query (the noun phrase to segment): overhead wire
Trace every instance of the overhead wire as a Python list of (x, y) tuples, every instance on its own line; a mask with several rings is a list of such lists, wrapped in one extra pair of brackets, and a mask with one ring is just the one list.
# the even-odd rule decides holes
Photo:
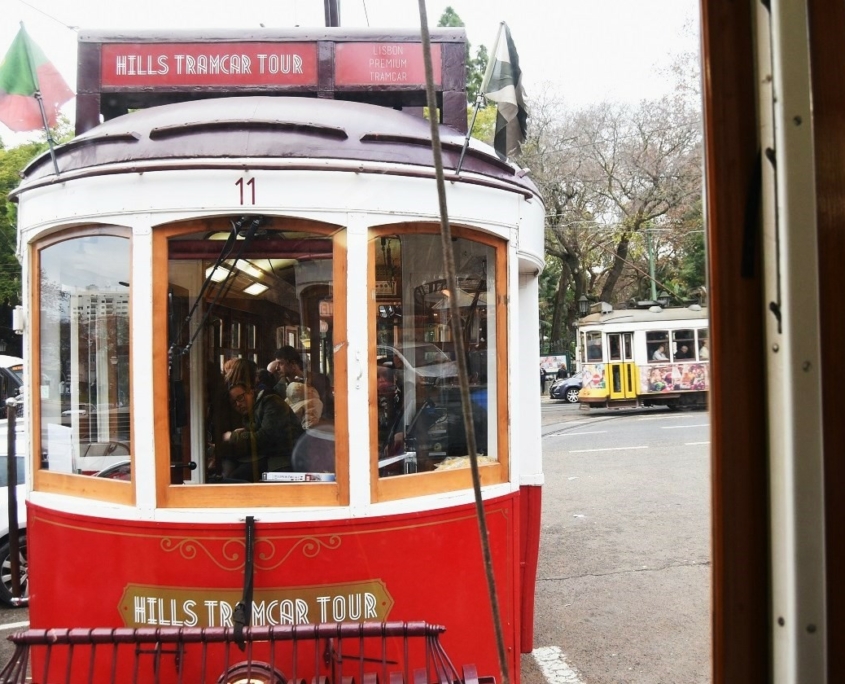
[[(467, 449), (469, 457), (480, 540), (495, 634), (502, 684), (509, 684), (510, 680), (505, 649), (501, 614), (496, 590), (493, 564), (482, 494), (475, 433), (470, 400), (467, 362), (465, 344), (460, 325), (461, 315), (457, 296), (450, 298), (451, 329), (454, 340), (464, 428), (467, 439)], [(438, 109), (435, 93), (430, 38), (425, 0), (418, 0), (426, 82), (426, 91), (441, 226), (440, 234), (447, 285), (451, 292), (458, 292), (458, 287), (451, 229), (449, 222), (438, 117)]]
[(30, 3), (25, 0), (17, 0), (22, 4), (38, 12), (48, 18), (54, 21), (64, 27), (75, 32), (78, 32), (79, 28), (78, 26), (70, 25), (62, 21), (56, 17), (52, 15), (38, 7)]

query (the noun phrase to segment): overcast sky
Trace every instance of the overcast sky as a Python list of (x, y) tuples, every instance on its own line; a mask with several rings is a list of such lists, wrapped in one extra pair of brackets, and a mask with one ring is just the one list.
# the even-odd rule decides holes
[[(552, 84), (570, 106), (577, 107), (605, 100), (631, 102), (660, 95), (667, 87), (666, 77), (659, 74), (676, 53), (698, 49), (698, 0), (426, 0), (429, 24), (434, 27), (446, 6), (451, 6), (463, 20), (473, 50), (483, 43), (491, 50), (500, 20), (508, 23), (519, 54), (530, 100), (531, 91)], [(2, 21), (0, 25), (0, 55), (4, 55), (23, 20), (28, 31), (75, 91), (76, 73), (76, 29), (126, 29), (171, 28), (175, 29), (284, 27), (324, 25), (323, 0), (243, 0), (239, 2), (212, 0), (2, 0)], [(419, 0), (340, 0), (341, 26), (382, 28), (389, 27), (419, 28)], [(0, 135), (7, 145), (17, 142), (0, 123)], [(72, 100), (63, 110), (72, 117), (75, 105)]]

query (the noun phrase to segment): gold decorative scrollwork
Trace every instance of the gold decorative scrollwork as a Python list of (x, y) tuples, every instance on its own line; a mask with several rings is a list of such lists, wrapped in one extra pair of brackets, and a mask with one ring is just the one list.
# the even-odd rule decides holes
[[(162, 550), (169, 553), (177, 552), (186, 560), (193, 561), (203, 554), (221, 569), (228, 571), (238, 571), (244, 569), (245, 557), (245, 548), (243, 539), (228, 538), (224, 539), (202, 539), (191, 537), (178, 538), (164, 537), (161, 541)], [(289, 559), (298, 548), (306, 558), (314, 558), (324, 551), (335, 551), (341, 546), (341, 537), (337, 535), (277, 539), (273, 538), (256, 538), (254, 560), (256, 569), (264, 571), (276, 569)], [(283, 551), (282, 542), (292, 542), (289, 548)], [(219, 547), (216, 551), (213, 546)]]

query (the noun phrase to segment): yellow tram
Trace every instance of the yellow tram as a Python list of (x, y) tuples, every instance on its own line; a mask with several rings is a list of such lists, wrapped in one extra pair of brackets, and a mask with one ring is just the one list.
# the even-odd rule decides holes
[(667, 406), (671, 408), (706, 407), (709, 387), (708, 313), (706, 308), (697, 304), (676, 308), (664, 308), (658, 305), (649, 305), (644, 309), (616, 309), (605, 303), (596, 304), (597, 311), (583, 318), (578, 325), (577, 355), (580, 365), (581, 390), (578, 396), (582, 406), (595, 407), (626, 406)]

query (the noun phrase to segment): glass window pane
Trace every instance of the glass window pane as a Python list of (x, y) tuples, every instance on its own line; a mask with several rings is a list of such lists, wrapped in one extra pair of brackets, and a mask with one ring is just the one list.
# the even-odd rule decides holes
[(608, 334), (609, 358), (612, 361), (617, 361), (621, 360), (621, 338), (620, 334)]
[(687, 360), (691, 360), (695, 359), (695, 330), (688, 329), (673, 331), (673, 358), (680, 361)]
[(482, 459), (497, 460), (496, 308), (495, 248), (460, 237), (453, 242), (457, 275), (457, 292), (450, 292), (447, 287), (439, 235), (400, 235), (374, 239), (376, 282), (376, 368), (379, 474), (387, 476), (468, 466), (468, 447), (462, 412), (456, 360), (456, 346), (451, 324), (451, 301), (457, 301), (460, 333), (465, 348), (476, 449)]
[(601, 361), (603, 357), (602, 338), (602, 332), (588, 332), (585, 334), (586, 346), (587, 351), (586, 356), (588, 362), (594, 362)]
[(624, 345), (624, 360), (629, 361), (633, 360), (633, 333), (623, 333)]
[(648, 331), (646, 334), (647, 353), (649, 362), (664, 362), (669, 360), (669, 340), (668, 331)]
[[(197, 481), (224, 483), (304, 480), (306, 476), (327, 481), (334, 479), (333, 317), (333, 240), (319, 233), (268, 230), (246, 248), (228, 246), (226, 240), (209, 239), (207, 232), (179, 236), (169, 240), (169, 306), (171, 363), (170, 370), (170, 453), (172, 463), (200, 463)], [(188, 471), (175, 467), (173, 482), (182, 482)]]
[(88, 236), (66, 240), (40, 251), (40, 389), (43, 467), (56, 472), (90, 474), (129, 460), (130, 445), (129, 302), (129, 239), (110, 236)]
[(698, 358), (701, 360), (709, 360), (709, 332), (707, 328), (697, 330), (698, 340)]

